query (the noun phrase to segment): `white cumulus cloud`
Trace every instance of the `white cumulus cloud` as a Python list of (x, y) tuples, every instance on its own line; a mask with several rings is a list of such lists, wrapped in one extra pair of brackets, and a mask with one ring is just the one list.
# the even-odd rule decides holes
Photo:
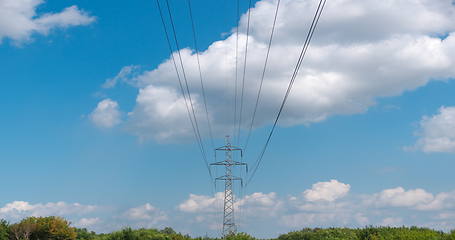
[[(331, 116), (362, 113), (375, 104), (377, 98), (395, 96), (422, 86), (433, 80), (449, 79), (455, 76), (455, 7), (450, 0), (432, 1), (428, 0), (378, 1), (334, 0), (329, 2), (319, 24), (313, 41), (296, 81), (280, 123), (284, 125), (308, 124), (321, 121)], [(154, 69), (133, 78), (140, 90), (129, 123), (131, 131), (142, 138), (167, 139), (191, 134), (191, 129), (172, 62), (170, 57)], [(309, 0), (282, 0), (269, 65), (265, 79), (255, 127), (271, 123), (281, 101), (298, 57), (301, 46), (317, 2)], [(233, 34), (222, 40), (214, 42), (200, 55), (211, 122), (216, 135), (225, 134), (233, 122), (233, 90), (235, 71), (235, 52), (236, 38)], [(267, 46), (276, 0), (263, 0), (256, 3), (251, 12), (251, 29), (246, 76), (244, 107), (242, 127), (247, 128), (251, 118)], [(196, 112), (201, 125), (205, 124), (204, 111), (199, 82), (196, 54), (187, 48), (180, 51), (184, 64)], [(244, 46), (246, 27), (246, 14), (240, 19), (240, 46)], [(244, 49), (240, 47), (240, 59), (243, 59)]]
[(434, 197), (431, 193), (429, 193), (422, 189), (416, 189), (406, 190), (400, 186), (396, 188), (388, 189), (384, 190), (376, 195), (377, 199), (377, 203), (391, 206), (400, 207), (409, 207), (416, 206), (430, 202)]
[(97, 104), (97, 106), (90, 115), (90, 118), (93, 123), (97, 126), (103, 128), (109, 128), (113, 127), (117, 125), (121, 122), (121, 115), (119, 109), (118, 103), (117, 102), (110, 99), (104, 99)]
[(73, 26), (81, 26), (90, 24), (95, 21), (95, 17), (91, 16), (87, 13), (80, 9), (75, 5), (66, 8), (60, 12), (54, 13), (49, 13), (37, 14), (37, 8), (45, 2), (42, 0), (0, 0), (0, 43), (5, 38), (9, 38), (18, 43), (30, 40), (32, 34), (37, 33), (47, 35), (52, 29), (59, 28), (65, 28)]
[(210, 196), (191, 194), (190, 193), (189, 198), (180, 204), (179, 203), (178, 209), (184, 212), (194, 213), (203, 212), (213, 212), (218, 211), (217, 207), (222, 206), (224, 197), (224, 193), (220, 192), (219, 192), (212, 196), (214, 197)]
[(455, 199), (455, 192), (442, 192), (435, 195), (426, 191), (427, 190), (416, 188), (418, 189), (414, 189), (406, 190), (402, 187), (395, 187), (397, 188), (386, 189), (380, 192), (367, 197), (366, 201), (367, 205), (381, 207), (398, 207), (411, 208), (417, 210), (425, 211), (440, 210), (446, 210), (455, 207), (454, 201)]
[[(278, 199), (277, 194), (273, 192), (267, 193), (256, 192), (249, 195), (247, 195), (240, 199), (236, 199), (235, 209), (237, 210), (240, 208), (248, 214), (268, 215), (273, 214), (280, 209), (282, 205), (282, 201)], [(178, 209), (183, 212), (194, 213), (213, 213), (218, 212), (220, 207), (223, 206), (224, 192), (219, 192), (212, 196), (198, 195), (194, 194), (190, 194), (189, 198), (180, 204), (179, 203)]]
[(420, 122), (420, 128), (417, 133), (419, 137), (415, 147), (424, 152), (448, 152), (452, 153), (455, 152), (455, 107), (441, 107), (438, 112), (438, 113), (432, 116), (424, 116)]
[[(163, 141), (181, 136), (188, 136), (191, 132), (191, 124), (185, 119), (188, 119), (187, 111), (185, 107), (185, 102), (183, 97), (177, 93), (175, 89), (168, 87), (161, 87), (152, 85), (148, 85), (147, 87), (140, 89), (139, 93), (136, 99), (136, 107), (129, 115), (130, 130), (142, 139), (146, 139), (152, 136), (155, 139), (159, 141)], [(196, 96), (192, 99), (197, 99)]]
[(318, 201), (328, 201), (330, 202), (343, 197), (348, 193), (350, 189), (350, 185), (342, 183), (336, 180), (331, 180), (327, 182), (320, 182), (313, 184), (312, 188), (304, 191), (303, 195), (306, 200), (311, 202)]
[[(449, 229), (455, 225), (445, 224), (446, 220), (454, 218), (453, 209), (455, 209), (455, 192), (442, 192), (434, 194), (419, 188), (406, 190), (402, 187), (391, 188), (370, 194), (352, 194), (348, 197), (344, 197), (350, 190), (350, 185), (334, 180), (315, 183), (312, 188), (307, 190), (301, 195), (283, 197), (273, 192), (267, 193), (258, 192), (246, 195), (236, 200), (235, 208), (237, 219), (245, 228), (262, 230), (268, 223), (275, 229), (285, 229), (282, 231), (288, 231), (292, 229), (307, 227), (363, 227), (367, 225), (395, 226), (404, 225), (428, 226), (429, 222), (438, 229)], [(185, 219), (195, 226), (206, 226), (216, 223), (213, 229), (220, 229), (219, 223), (222, 219), (223, 193), (217, 193), (213, 196), (209, 196), (192, 194), (177, 207), (184, 215)]]

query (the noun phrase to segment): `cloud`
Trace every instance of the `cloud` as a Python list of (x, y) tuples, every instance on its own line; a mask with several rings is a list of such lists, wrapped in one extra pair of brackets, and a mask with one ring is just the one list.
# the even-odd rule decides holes
[[(277, 199), (277, 194), (273, 192), (267, 193), (256, 192), (236, 200), (235, 210), (237, 210), (240, 208), (248, 214), (270, 215), (279, 210), (282, 204), (281, 200)], [(198, 195), (194, 194), (190, 194), (188, 199), (183, 202), (179, 204), (178, 209), (183, 212), (192, 213), (214, 213), (219, 211), (220, 206), (223, 206), (224, 192), (219, 192), (212, 196)]]
[[(211, 196), (190, 194), (188, 199), (185, 200), (176, 207), (183, 214), (182, 218), (185, 219), (184, 224), (186, 226), (190, 226), (191, 229), (202, 229), (206, 233), (207, 227), (218, 232), (222, 227), (221, 220), (222, 218), (224, 194), (223, 192), (219, 192)], [(257, 192), (241, 197), (236, 196), (234, 208), (237, 223), (243, 226), (250, 225), (252, 221), (256, 224), (262, 224), (264, 220), (276, 219), (281, 216), (281, 212), (285, 210), (283, 200), (279, 199), (278, 195), (274, 192), (266, 193)]]
[(401, 187), (395, 187), (397, 188), (386, 189), (380, 192), (367, 197), (365, 202), (370, 206), (383, 207), (402, 207), (409, 208), (417, 210), (425, 211), (440, 210), (446, 210), (455, 207), (454, 201), (455, 199), (455, 192), (442, 192), (435, 195), (424, 190), (425, 189), (418, 189), (420, 188), (407, 190)]
[(331, 202), (343, 197), (348, 193), (350, 189), (350, 185), (339, 182), (336, 180), (331, 180), (328, 182), (320, 182), (313, 184), (312, 189), (307, 190), (303, 193), (306, 200), (311, 202), (320, 201), (327, 201)]
[[(258, 192), (246, 195), (236, 201), (235, 209), (238, 222), (246, 229), (263, 233), (264, 228), (274, 232), (278, 231), (283, 232), (298, 228), (309, 227), (363, 227), (367, 225), (388, 226), (398, 226), (402, 225), (413, 226), (434, 227), (438, 229), (447, 230), (454, 226), (453, 224), (446, 224), (448, 220), (454, 219), (455, 199), (455, 192), (442, 192), (434, 194), (420, 188), (406, 190), (402, 187), (392, 188), (369, 194), (352, 193), (347, 196), (350, 190), (350, 185), (336, 180), (325, 182), (313, 183), (312, 188), (305, 190), (300, 195), (283, 197), (273, 192), (269, 193)], [(178, 205), (177, 209), (184, 214), (183, 218), (194, 227), (199, 226), (203, 229), (210, 224), (214, 229), (219, 230), (222, 217), (223, 193), (217, 193), (212, 196), (190, 194), (189, 198)]]
[(111, 88), (115, 87), (118, 83), (119, 82), (124, 82), (134, 86), (135, 85), (134, 80), (139, 73), (139, 71), (140, 67), (136, 65), (129, 65), (131, 66), (126, 66), (121, 69), (117, 75), (113, 78), (107, 79), (103, 85), (102, 84), (102, 88)]
[[(349, 192), (349, 185), (341, 183), (336, 180), (332, 180), (328, 182), (320, 182), (313, 185), (312, 191), (317, 191), (321, 197), (308, 199), (307, 200), (304, 193), (299, 197), (292, 196), (287, 199), (280, 198), (275, 192), (265, 193), (257, 192), (246, 195), (236, 200), (235, 211), (242, 216), (242, 222), (249, 222), (262, 223), (270, 220), (277, 221), (277, 219), (281, 222), (280, 226), (303, 226), (306, 224), (326, 224), (343, 219), (355, 219), (354, 221), (363, 223), (369, 219), (359, 213), (353, 213), (350, 203), (336, 201)], [(188, 199), (178, 205), (178, 209), (182, 212), (189, 214), (193, 217), (195, 222), (202, 224), (212, 223), (215, 219), (219, 218), (220, 211), (222, 210), (224, 194), (221, 191), (213, 196), (190, 194)], [(314, 192), (314, 196), (318, 195)], [(303, 192), (308, 193), (308, 190)]]
[(121, 115), (119, 109), (118, 103), (117, 102), (110, 99), (104, 99), (97, 104), (97, 106), (90, 115), (90, 118), (93, 123), (97, 126), (103, 128), (109, 128), (113, 127), (117, 125), (121, 122)]
[(395, 227), (402, 226), (402, 224), (403, 220), (401, 218), (397, 218), (389, 217), (388, 218), (384, 218), (382, 222), (379, 224), (382, 226), (390, 226)]
[(100, 218), (96, 217), (94, 218), (82, 218), (78, 221), (75, 224), (75, 226), (82, 228), (84, 228), (93, 227), (93, 226), (102, 222)]
[(10, 38), (18, 44), (31, 40), (32, 34), (36, 33), (46, 35), (52, 30), (58, 28), (66, 28), (74, 26), (82, 26), (91, 24), (95, 21), (95, 17), (91, 16), (87, 13), (80, 9), (75, 5), (66, 8), (62, 11), (57, 13), (36, 14), (37, 8), (45, 2), (42, 0), (2, 0), (0, 3), (0, 43), (5, 38)]
[(224, 193), (220, 192), (217, 192), (213, 197), (209, 196), (190, 194), (188, 199), (183, 202), (179, 204), (178, 208), (180, 211), (192, 213), (201, 212), (213, 212), (218, 211), (217, 207), (222, 206), (224, 197)]
[(356, 210), (357, 206), (353, 203), (349, 201), (339, 201), (349, 193), (351, 186), (333, 179), (327, 182), (318, 182), (312, 185), (312, 188), (305, 190), (299, 197), (291, 196), (285, 204), (288, 210), (281, 217), (284, 225), (288, 227), (317, 226), (333, 226), (333, 224), (337, 224), (340, 226), (347, 224), (354, 224), (354, 226), (368, 222), (368, 218)]
[[(139, 90), (139, 93), (136, 99), (136, 106), (134, 110), (129, 113), (129, 128), (131, 132), (143, 139), (147, 139), (151, 137), (159, 141), (163, 141), (181, 136), (188, 136), (191, 132), (190, 123), (186, 120), (188, 117), (184, 99), (177, 93), (175, 89), (167, 87), (161, 87), (150, 85)], [(197, 100), (197, 95), (192, 98)], [(199, 115), (200, 120), (201, 115)]]
[(267, 193), (256, 192), (246, 196), (238, 201), (238, 207), (241, 208), (245, 215), (252, 216), (276, 216), (279, 212), (283, 210), (283, 201), (279, 199), (275, 192)]
[(161, 211), (148, 203), (145, 204), (134, 208), (129, 209), (125, 212), (125, 216), (130, 219), (135, 220), (144, 220), (159, 219), (163, 219), (168, 218), (160, 212)]
[(417, 209), (422, 210), (444, 210), (451, 209), (455, 207), (455, 192), (443, 192), (434, 196), (434, 198), (428, 203), (417, 206)]
[(351, 221), (353, 216), (345, 213), (335, 212), (330, 213), (328, 212), (301, 212), (282, 216), (282, 220), (284, 225), (288, 227), (295, 228), (302, 228), (306, 226), (321, 227), (328, 227), (337, 225), (338, 226), (342, 226), (349, 223), (355, 225), (356, 223)]
[(149, 203), (136, 207), (128, 209), (123, 215), (129, 220), (130, 220), (130, 224), (136, 227), (155, 227), (159, 224), (163, 223), (163, 222), (168, 220), (167, 214), (160, 210)]
[[(367, 225), (400, 226), (400, 225), (430, 227), (442, 230), (448, 230), (454, 227), (453, 221), (455, 217), (455, 191), (432, 193), (420, 188), (406, 190), (402, 186), (367, 194), (351, 193), (347, 196), (330, 201), (324, 200), (313, 201), (305, 197), (304, 191), (294, 196), (282, 196), (273, 192), (267, 193), (259, 192), (251, 193), (237, 199), (235, 209), (236, 221), (242, 229), (248, 229), (251, 233), (270, 237), (280, 233), (305, 227), (363, 227)], [(85, 205), (78, 203), (54, 202), (33, 204), (25, 201), (15, 201), (0, 206), (0, 217), (14, 223), (27, 216), (62, 216), (69, 220), (77, 227), (82, 227), (99, 232), (108, 232), (120, 229), (127, 226), (135, 228), (160, 228), (166, 226), (170, 226), (184, 233), (199, 235), (206, 234), (209, 229), (212, 234), (218, 234), (221, 227), (223, 204), (223, 193), (217, 193), (212, 196), (191, 194), (173, 209), (164, 210), (150, 203), (128, 208), (122, 208), (113, 206), (109, 207), (101, 205)], [(315, 190), (314, 186), (306, 190)]]
[(404, 207), (415, 207), (427, 204), (433, 200), (434, 196), (430, 193), (429, 193), (422, 189), (405, 190), (405, 189), (401, 187), (396, 187), (398, 188), (386, 189), (379, 193), (374, 195), (372, 201), (376, 204), (381, 206)]
[(163, 211), (155, 207), (149, 203), (139, 206), (126, 209), (114, 206), (96, 205), (86, 205), (78, 203), (57, 202), (39, 203), (34, 204), (26, 201), (13, 201), (0, 207), (0, 218), (14, 223), (30, 216), (40, 217), (53, 216), (59, 216), (69, 220), (76, 227), (85, 228), (99, 232), (105, 232), (116, 231), (127, 226), (138, 228), (144, 227), (149, 228), (163, 227), (168, 220), (168, 215)]
[(434, 152), (447, 152), (451, 153), (455, 152), (455, 107), (443, 107), (439, 108), (438, 113), (432, 116), (424, 116), (420, 122), (420, 128), (417, 133), (419, 137), (415, 146), (415, 148), (427, 153)]
[(31, 203), (24, 201), (15, 201), (7, 204), (0, 208), (0, 218), (3, 218), (17, 220), (29, 216), (56, 216), (79, 215), (88, 214), (93, 212), (97, 210), (97, 206), (93, 205), (84, 205), (77, 203), (55, 202), (31, 204)]
[[(373, 106), (378, 98), (396, 96), (426, 85), (429, 81), (447, 79), (455, 77), (455, 8), (451, 0), (427, 1), (405, 0), (398, 2), (367, 0), (363, 1), (347, 0), (335, 0), (328, 2), (312, 44), (298, 76), (282, 117), (279, 124), (287, 126), (316, 123), (335, 115), (345, 115), (363, 113)], [(134, 78), (140, 90), (128, 123), (132, 133), (142, 138), (173, 139), (191, 134), (191, 129), (172, 62), (170, 57), (157, 67)], [(255, 126), (260, 127), (271, 123), (278, 109), (294, 67), (309, 24), (317, 3), (309, 0), (284, 0), (281, 5), (272, 49)], [(225, 39), (214, 42), (200, 55), (208, 103), (208, 108), (215, 135), (224, 135), (233, 123), (233, 107), (236, 36), (232, 34)], [(267, 46), (276, 0), (261, 0), (251, 10), (252, 18), (245, 87), (245, 100), (242, 127), (247, 128), (251, 120), (256, 95)], [(184, 64), (197, 115), (202, 127), (206, 123), (201, 95), (196, 55), (190, 48), (180, 50)], [(240, 47), (245, 44), (246, 14), (240, 19)], [(244, 51), (243, 46), (240, 50), (241, 67)], [(172, 106), (164, 109), (157, 106)], [(166, 123), (159, 123), (166, 118)]]

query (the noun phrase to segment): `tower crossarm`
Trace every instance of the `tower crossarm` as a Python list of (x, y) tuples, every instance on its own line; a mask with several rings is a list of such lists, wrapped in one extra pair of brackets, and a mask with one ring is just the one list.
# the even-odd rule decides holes
[(221, 176), (214, 179), (217, 180), (229, 180), (238, 181), (242, 181), (243, 179), (239, 177), (231, 176), (227, 175), (223, 175), (225, 176)]
[(238, 166), (242, 165), (243, 166), (247, 165), (247, 163), (235, 161), (230, 161), (222, 160), (224, 161), (214, 162), (216, 163), (212, 163), (209, 165), (224, 166)]

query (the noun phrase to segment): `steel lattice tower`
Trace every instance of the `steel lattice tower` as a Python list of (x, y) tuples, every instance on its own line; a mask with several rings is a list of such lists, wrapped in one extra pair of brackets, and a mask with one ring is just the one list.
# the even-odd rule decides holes
[(236, 227), (234, 215), (234, 208), (235, 198), (233, 190), (233, 181), (240, 181), (243, 186), (243, 181), (241, 177), (237, 177), (233, 175), (233, 168), (236, 166), (246, 166), (247, 164), (242, 162), (238, 162), (233, 160), (233, 152), (240, 151), (241, 157), (243, 154), (242, 149), (231, 145), (229, 136), (226, 136), (226, 145), (215, 149), (217, 151), (224, 151), (226, 159), (222, 161), (213, 163), (210, 165), (221, 166), (225, 166), (225, 175), (216, 178), (215, 180), (220, 180), (225, 182), (224, 208), (223, 223), (223, 236), (225, 237), (229, 235), (235, 234), (237, 230)]

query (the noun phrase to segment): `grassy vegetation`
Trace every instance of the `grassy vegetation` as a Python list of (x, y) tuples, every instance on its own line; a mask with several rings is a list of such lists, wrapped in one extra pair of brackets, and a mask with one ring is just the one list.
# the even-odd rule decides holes
[[(216, 240), (216, 239), (197, 237), (196, 238), (176, 232), (171, 228), (165, 228), (161, 230), (155, 229), (135, 229), (127, 228), (107, 234), (99, 234), (83, 229), (71, 227), (68, 221), (62, 218), (56, 217), (29, 217), (18, 223), (10, 224), (4, 220), (0, 220), (0, 240)], [(455, 240), (455, 231), (448, 233), (432, 230), (427, 228), (409, 227), (368, 227), (359, 229), (339, 228), (315, 229), (307, 228), (281, 235), (273, 240)], [(244, 233), (239, 234), (227, 237), (227, 240), (255, 240), (256, 238)]]

